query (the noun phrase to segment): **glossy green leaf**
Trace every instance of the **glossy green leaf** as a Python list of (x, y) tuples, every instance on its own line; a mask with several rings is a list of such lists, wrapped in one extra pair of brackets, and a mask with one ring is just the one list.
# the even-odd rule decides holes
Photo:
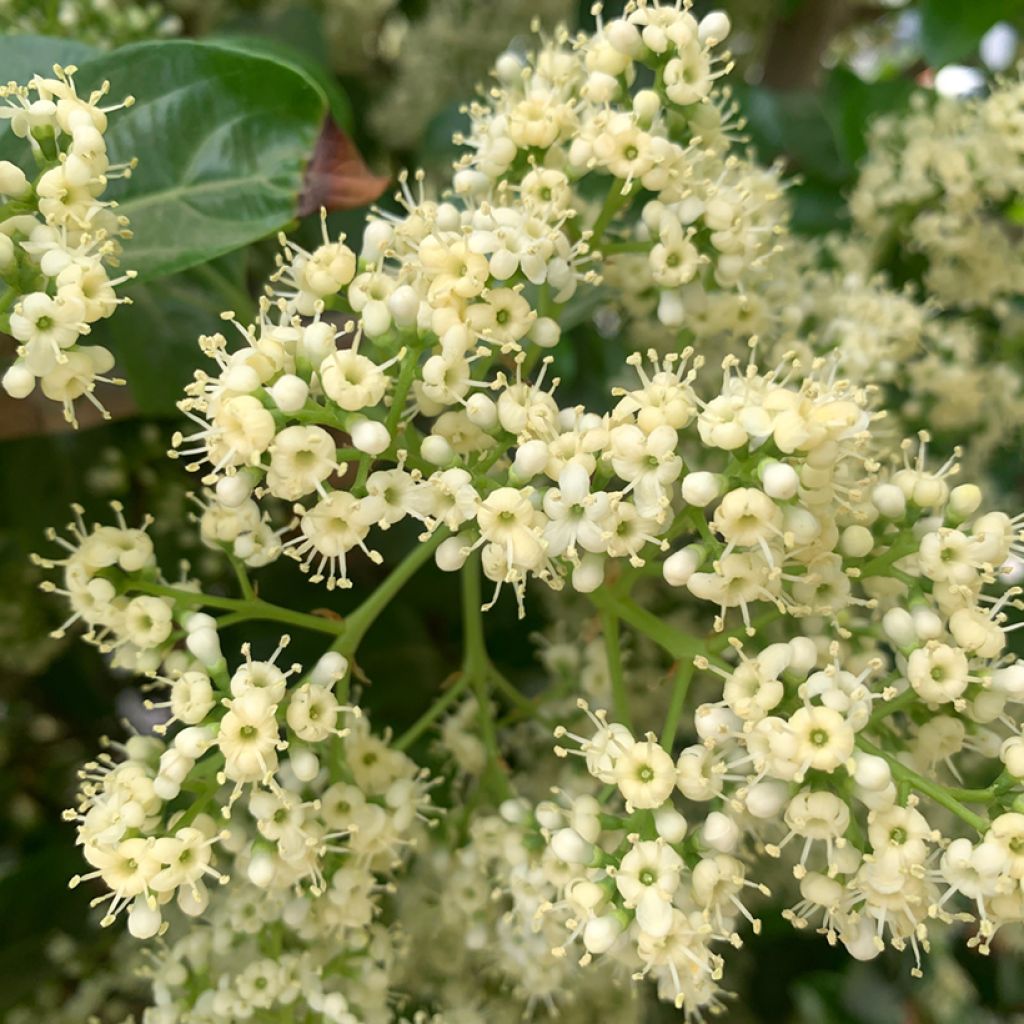
[(831, 72), (825, 85), (824, 94), (827, 115), (834, 127), (837, 140), (843, 156), (852, 164), (860, 160), (867, 151), (867, 132), (871, 121), (880, 114), (895, 112), (906, 108), (916, 86), (904, 77), (868, 83), (849, 70), (839, 67)]
[(55, 64), (79, 66), (97, 56), (98, 52), (93, 46), (72, 39), (35, 35), (9, 35), (0, 38), (0, 81), (6, 83), (13, 81), (25, 85), (35, 74), (50, 75)]
[(937, 68), (968, 56), (976, 49), (982, 37), (992, 25), (999, 21), (1022, 16), (1024, 5), (1020, 0), (922, 0), (920, 7), (921, 21), (921, 43), (924, 55), (929, 64)]
[(220, 47), (271, 59), (290, 67), (304, 76), (322, 92), (335, 123), (346, 132), (353, 132), (355, 124), (351, 102), (334, 75), (311, 55), (295, 48), (287, 43), (260, 35), (246, 35), (218, 35), (213, 41)]
[(745, 86), (736, 89), (736, 95), (748, 123), (747, 130), (762, 159), (770, 160), (782, 155), (786, 159), (789, 170), (833, 184), (844, 184), (852, 175), (852, 165), (843, 152), (821, 94), (808, 90), (785, 91)]
[(196, 266), (277, 231), (294, 217), (306, 162), (312, 153), (325, 109), (323, 94), (301, 73), (275, 59), (187, 41), (167, 41), (129, 46), (84, 65), (78, 77), (81, 90), (110, 79), (112, 96), (134, 95), (136, 104), (113, 117), (106, 139), (113, 161), (140, 160), (131, 178), (113, 183), (108, 193), (130, 220), (134, 237), (125, 245), (124, 265), (137, 270), (142, 281)]

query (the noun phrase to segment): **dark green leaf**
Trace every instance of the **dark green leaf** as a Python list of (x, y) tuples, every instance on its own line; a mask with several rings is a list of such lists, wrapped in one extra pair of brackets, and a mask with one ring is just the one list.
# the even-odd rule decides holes
[(141, 162), (130, 179), (114, 184), (109, 192), (130, 219), (134, 238), (125, 245), (124, 263), (145, 281), (191, 267), (244, 246), (281, 228), (294, 216), (306, 161), (312, 152), (325, 110), (324, 98), (302, 73), (274, 59), (186, 41), (166, 41), (129, 46), (86, 64), (79, 73), (80, 88), (94, 87), (109, 78), (115, 98), (130, 92), (136, 99), (135, 105), (113, 117), (107, 139), (112, 160), (125, 161), (136, 155)]
[(866, 82), (847, 69), (839, 67), (830, 74), (824, 92), (827, 116), (832, 123), (843, 157), (853, 165), (867, 153), (866, 135), (871, 119), (879, 114), (905, 109), (915, 88), (912, 82), (904, 78), (873, 82)]
[(332, 73), (312, 56), (276, 39), (258, 35), (222, 35), (211, 40), (221, 47), (271, 59), (290, 67), (307, 78), (324, 96), (336, 125), (348, 132), (354, 131), (354, 116), (349, 98)]
[(0, 38), (0, 80), (5, 84), (12, 81), (25, 85), (34, 74), (50, 76), (54, 65), (80, 65), (95, 57), (98, 51), (90, 45), (70, 39), (35, 35), (10, 35)]
[(921, 19), (921, 42), (924, 55), (929, 64), (936, 68), (961, 59), (972, 53), (988, 29), (998, 21), (1020, 16), (1024, 10), (1022, 0), (922, 0), (920, 7)]
[(117, 360), (117, 372), (126, 378), (136, 406), (145, 415), (174, 414), (183, 386), (191, 380), (194, 368), (202, 362), (197, 346), (198, 336), (213, 333), (223, 326), (219, 318), (222, 310), (231, 309), (243, 318), (253, 311), (242, 304), (252, 305), (245, 292), (245, 252), (235, 252), (203, 265), (152, 283), (134, 283), (123, 291), (133, 302), (119, 309), (114, 316), (94, 326), (91, 339), (111, 349)]
[(835, 184), (844, 184), (852, 178), (853, 167), (843, 152), (820, 94), (803, 90), (784, 91), (755, 87), (737, 88), (737, 98), (748, 123), (747, 130), (761, 157), (768, 160), (781, 156), (785, 158), (789, 170)]

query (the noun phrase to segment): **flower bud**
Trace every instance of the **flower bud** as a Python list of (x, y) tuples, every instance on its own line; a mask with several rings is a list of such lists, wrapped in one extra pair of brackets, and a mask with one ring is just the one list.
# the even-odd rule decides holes
[(503, 801), (499, 807), (499, 813), (502, 819), (506, 822), (513, 825), (522, 825), (529, 819), (529, 809), (522, 800), (509, 798)]
[(766, 461), (759, 466), (758, 474), (761, 480), (764, 492), (771, 498), (784, 501), (793, 497), (797, 492), (800, 482), (799, 476), (794, 468), (787, 463), (776, 461)]
[(226, 390), (243, 394), (254, 392), (262, 385), (258, 372), (251, 366), (240, 362), (228, 367), (222, 375), (221, 380)]
[(779, 817), (789, 800), (787, 784), (777, 780), (766, 780), (751, 786), (746, 795), (745, 800), (746, 807), (750, 814), (759, 819), (766, 820)]
[(16, 164), (3, 159), (0, 163), (0, 194), (16, 199), (21, 197), (29, 191), (29, 182), (24, 172)]
[(301, 782), (309, 782), (316, 778), (320, 768), (319, 760), (315, 754), (307, 748), (298, 747), (291, 750), (289, 758), (290, 767), (297, 780)]
[(646, 89), (638, 91), (633, 98), (633, 107), (634, 113), (639, 123), (644, 126), (650, 126), (661, 111), (661, 99), (654, 90)]
[(466, 562), (472, 541), (461, 535), (457, 535), (444, 540), (435, 551), (435, 563), (440, 570), (446, 572), (455, 572), (460, 570)]
[(528, 335), (529, 339), (542, 348), (553, 348), (558, 344), (561, 334), (561, 329), (557, 321), (549, 317), (538, 317), (534, 322)]
[(999, 669), (992, 673), (992, 686), (1012, 700), (1021, 700), (1024, 696), (1024, 663), (1019, 662)]
[(602, 887), (587, 879), (576, 879), (568, 885), (566, 891), (566, 897), (575, 904), (585, 911), (592, 911), (606, 901), (607, 895)]
[(222, 659), (219, 637), (216, 629), (202, 628), (194, 631), (190, 631), (186, 638), (186, 647), (205, 667), (210, 668), (218, 664)]
[(379, 455), (387, 450), (391, 442), (391, 436), (384, 424), (374, 420), (362, 418), (349, 423), (349, 432), (353, 446), (359, 451), (372, 455)]
[(817, 666), (818, 652), (817, 646), (811, 638), (804, 636), (799, 636), (790, 640), (787, 645), (790, 651), (789, 669), (799, 675), (806, 675)]
[(585, 925), (583, 933), (583, 943), (588, 952), (594, 955), (598, 955), (608, 951), (613, 945), (623, 930), (623, 926), (617, 917), (613, 915), (606, 915), (590, 919)]
[(184, 628), (190, 633), (203, 629), (217, 629), (217, 622), (215, 618), (206, 613), (200, 612), (196, 612), (187, 616), (184, 621)]
[(965, 484), (956, 487), (950, 492), (948, 506), (949, 511), (957, 521), (962, 521), (973, 515), (981, 505), (982, 493), (979, 487), (973, 484)]
[(250, 882), (256, 887), (265, 889), (270, 886), (276, 873), (276, 867), (274, 858), (268, 851), (260, 849), (253, 854), (247, 869), (247, 875)]
[(874, 792), (878, 792), (886, 788), (890, 783), (892, 779), (891, 771), (888, 764), (883, 758), (857, 751), (854, 755), (855, 766), (854, 777), (856, 784), (862, 789)]
[(491, 179), (481, 172), (468, 168), (457, 171), (454, 175), (452, 181), (455, 193), (464, 196), (479, 195), (488, 191), (492, 185)]
[(159, 908), (151, 905), (143, 893), (135, 897), (128, 915), (128, 930), (133, 937), (140, 940), (149, 939), (157, 935), (162, 924), (162, 919)]
[(532, 439), (519, 446), (516, 452), (513, 468), (518, 479), (525, 482), (542, 472), (550, 459), (550, 453), (547, 443), (538, 439)]
[(906, 497), (897, 485), (891, 484), (879, 484), (872, 491), (871, 500), (882, 516), (891, 519), (901, 519), (906, 511)]
[(658, 322), (667, 327), (681, 327), (685, 320), (685, 311), (682, 294), (676, 290), (662, 290), (659, 297), (657, 312)]
[(901, 607), (893, 607), (886, 612), (882, 619), (882, 627), (887, 637), (898, 649), (907, 650), (914, 648), (918, 645), (919, 640), (911, 613)]
[(269, 389), (271, 398), (282, 412), (293, 413), (299, 410), (305, 405), (309, 392), (309, 387), (303, 379), (293, 374), (283, 374)]
[(683, 480), (681, 489), (683, 498), (688, 504), (702, 509), (719, 497), (722, 487), (721, 478), (716, 474), (703, 471), (697, 471), (688, 474)]
[(669, 803), (654, 811), (655, 830), (660, 837), (670, 844), (680, 843), (686, 835), (688, 827), (685, 817)]
[(583, 556), (579, 563), (573, 569), (571, 579), (573, 589), (580, 593), (591, 593), (598, 589), (604, 581), (604, 558), (596, 554), (588, 554)]
[(349, 664), (348, 659), (338, 651), (329, 651), (320, 657), (310, 672), (307, 680), (314, 686), (329, 687), (343, 677), (348, 670)]
[(377, 338), (386, 334), (391, 327), (392, 318), (387, 305), (383, 300), (371, 299), (364, 307), (361, 313), (361, 318), (366, 337)]
[(470, 396), (466, 402), (465, 410), (467, 418), (476, 426), (483, 430), (488, 431), (492, 430), (497, 423), (498, 419), (497, 407), (494, 401), (488, 395), (478, 392)]
[(218, 503), (228, 508), (238, 508), (249, 498), (252, 492), (252, 479), (245, 471), (222, 477), (215, 484), (215, 495)]
[(5, 372), (2, 379), (2, 386), (5, 392), (13, 399), (23, 399), (28, 397), (36, 387), (36, 377), (23, 363), (15, 362)]
[(420, 296), (411, 285), (405, 284), (395, 289), (388, 298), (387, 305), (397, 325), (406, 328), (416, 325), (420, 303)]
[(336, 332), (333, 325), (325, 321), (315, 321), (304, 328), (301, 333), (297, 354), (303, 355), (314, 365), (319, 366), (327, 356), (335, 350), (335, 340)]
[(422, 441), (420, 453), (424, 459), (434, 465), (442, 466), (451, 462), (455, 456), (454, 451), (447, 440), (439, 435), (431, 434)]
[(704, 823), (701, 834), (704, 841), (710, 848), (722, 853), (731, 853), (736, 847), (740, 838), (740, 830), (734, 821), (726, 815), (717, 811), (712, 811), (708, 816)]
[(864, 558), (874, 549), (874, 537), (870, 530), (859, 524), (854, 524), (845, 528), (840, 537), (839, 546), (842, 553), (853, 558)]
[(694, 572), (698, 570), (703, 561), (705, 552), (701, 545), (693, 544), (683, 548), (669, 556), (663, 564), (663, 575), (665, 580), (670, 586), (677, 587), (685, 586)]
[(496, 77), (503, 85), (511, 85), (520, 80), (524, 68), (519, 58), (514, 53), (506, 52), (498, 56), (495, 62), (494, 71)]
[(556, 804), (550, 801), (543, 801), (536, 806), (535, 816), (539, 825), (543, 828), (552, 831), (562, 828), (565, 822), (565, 816), (561, 808)]
[(941, 637), (944, 631), (944, 625), (939, 615), (931, 608), (922, 605), (913, 608), (911, 612), (917, 637), (923, 642)]
[(708, 13), (700, 22), (698, 28), (698, 38), (701, 43), (711, 46), (724, 41), (731, 32), (731, 21), (727, 14), (719, 9)]
[(586, 865), (591, 861), (594, 851), (593, 845), (585, 840), (572, 828), (561, 828), (552, 835), (550, 842), (550, 846), (554, 855), (567, 864)]
[(184, 728), (177, 733), (174, 738), (174, 748), (187, 758), (197, 761), (213, 745), (215, 738), (212, 727), (196, 725)]
[(643, 54), (644, 44), (639, 31), (633, 23), (623, 18), (618, 18), (605, 25), (604, 36), (611, 47), (620, 53), (632, 58), (638, 58)]

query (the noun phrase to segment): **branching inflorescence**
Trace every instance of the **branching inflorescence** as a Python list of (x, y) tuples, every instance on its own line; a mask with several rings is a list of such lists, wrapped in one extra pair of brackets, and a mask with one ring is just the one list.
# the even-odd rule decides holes
[[(998, 928), (1024, 919), (1023, 745), (1014, 708), (1024, 697), (1024, 673), (1006, 644), (1019, 594), (999, 577), (1021, 546), (1020, 520), (983, 508), (982, 490), (958, 480), (960, 452), (933, 457), (928, 432), (895, 442), (880, 390), (836, 356), (780, 348), (793, 319), (755, 339), (732, 330), (732, 351), (709, 363), (693, 319), (716, 302), (736, 310), (768, 294), (788, 212), (778, 176), (736, 150), (737, 117), (716, 82), (728, 70), (725, 15), (694, 19), (685, 5), (637, 4), (587, 37), (558, 32), (527, 57), (501, 56), (492, 87), (471, 106), (465, 156), (438, 200), (420, 178), (402, 182), (401, 213), (370, 216), (358, 253), (328, 232), (311, 252), (287, 240), (255, 320), (200, 340), (213, 369), (198, 371), (181, 406), (191, 422), (171, 450), (202, 480), (198, 517), (203, 540), (233, 561), (241, 596), (204, 595), (198, 580), (163, 576), (144, 528), (71, 523), (63, 557), (41, 557), (92, 642), (141, 675), (166, 722), (87, 765), (73, 819), (109, 922), (123, 910), (136, 937), (168, 934), (152, 968), (157, 998), (146, 1023), (213, 1021), (294, 1006), (328, 1021), (440, 1019), (465, 1007), (491, 1021), (554, 1003), (586, 1020), (589, 1006), (629, 1008), (631, 977), (649, 979), (693, 1019), (720, 1006), (725, 956), (774, 893), (787, 919), (868, 960), (888, 945), (908, 950), (916, 973), (934, 931), (970, 920), (970, 943), (986, 952)], [(441, 571), (462, 573), (465, 656), (449, 687), (404, 736), (374, 735), (352, 699), (352, 662), (361, 639), (411, 575), (432, 558)], [(547, 638), (551, 686), (527, 698), (491, 662), (481, 615), (508, 586), (520, 607), (537, 579), (587, 625), (576, 639)], [(602, 409), (562, 403), (553, 365), (579, 304), (589, 292), (614, 311), (626, 335), (642, 301), (656, 311), (650, 352), (623, 338), (624, 365)], [(411, 517), (421, 541), (344, 620), (293, 610), (263, 599), (247, 574), (286, 554), (328, 589), (351, 587), (351, 558), (380, 562), (375, 537)], [(333, 647), (307, 672), (286, 664), (286, 638), (271, 655), (222, 653), (220, 630), (257, 619), (330, 636)], [(406, 753), (437, 723), (450, 758), (436, 778)], [(625, 658), (630, 635), (652, 645), (635, 664)], [(554, 726), (557, 759), (540, 756)], [(890, 291), (881, 308), (904, 309)]]

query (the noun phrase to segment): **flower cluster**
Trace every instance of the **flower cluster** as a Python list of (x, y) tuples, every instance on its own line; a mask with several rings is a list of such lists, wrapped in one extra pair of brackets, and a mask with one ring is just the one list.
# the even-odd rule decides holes
[[(454, 177), (455, 198), (438, 202), (404, 192), (405, 218), (377, 218), (368, 223), (359, 257), (339, 238), (308, 252), (288, 242), (257, 323), (237, 326), (244, 345), (233, 349), (222, 333), (202, 339), (203, 351), (218, 363), (216, 377), (200, 371), (182, 406), (198, 428), (174, 442), (213, 489), (209, 516), (230, 533), (250, 533), (230, 510), (270, 496), (292, 504), (298, 530), (282, 546), (317, 580), (348, 587), (348, 555), (357, 548), (376, 561), (369, 534), (411, 516), (432, 533), (442, 526), (454, 535), (438, 549), (438, 565), (454, 570), (479, 546), (488, 578), (521, 591), (529, 575), (559, 586), (567, 576), (580, 591), (598, 587), (605, 557), (638, 559), (646, 544), (666, 545), (683, 468), (681, 430), (717, 436), (712, 445), (728, 450), (774, 430), (771, 411), (746, 428), (729, 426), (747, 399), (760, 406), (759, 390), (775, 390), (773, 372), (746, 388), (727, 365), (722, 390), (705, 401), (691, 387), (700, 363), (688, 350), (655, 360), (649, 371), (630, 356), (640, 380), (607, 415), (558, 404), (543, 353), (560, 342), (557, 313), (578, 291), (598, 283), (598, 241), (633, 195), (653, 192), (637, 220), (623, 225), (647, 251), (647, 275), (666, 309), (679, 307), (681, 288), (701, 276), (707, 289), (736, 288), (745, 270), (771, 252), (778, 185), (771, 174), (746, 175), (743, 160), (727, 153), (722, 112), (706, 99), (719, 72), (712, 49), (729, 28), (720, 15), (699, 23), (684, 9), (642, 6), (589, 39), (549, 41), (526, 66), (510, 55), (501, 59), (491, 104), (472, 107), (471, 151)], [(786, 452), (852, 436), (864, 425), (857, 397), (829, 384), (811, 383), (794, 416), (836, 421), (814, 427), (794, 424), (782, 447)], [(640, 58), (662, 70), (662, 91), (622, 92)], [(584, 218), (591, 178), (609, 183), (603, 208)], [(531, 381), (526, 373), (540, 361), (543, 370)]]
[(51, 8), (45, 8), (29, 0), (0, 0), (0, 21), (9, 33), (46, 35), (54, 34), (57, 27), (65, 35), (101, 48), (108, 48), (158, 36), (176, 35), (182, 28), (180, 17), (168, 11), (168, 5), (149, 0), (67, 0), (61, 0)]
[(93, 393), (96, 382), (119, 383), (106, 376), (114, 365), (113, 355), (101, 346), (80, 344), (92, 324), (112, 315), (120, 302), (114, 288), (134, 276), (130, 270), (112, 279), (108, 269), (115, 265), (128, 224), (102, 196), (110, 179), (129, 174), (132, 164), (111, 164), (104, 138), (109, 114), (131, 103), (130, 98), (117, 105), (101, 106), (107, 87), (96, 90), (87, 97), (78, 96), (73, 79), (75, 68), (55, 68), (55, 78), (34, 77), (28, 86), (0, 86), (0, 119), (8, 120), (14, 135), (25, 141), (25, 155), (33, 158), (40, 173), (31, 180), (22, 168), (9, 161), (0, 161), (0, 198), (4, 199), (0, 233), (0, 277), (6, 288), (0, 300), (0, 324), (18, 343), (18, 357), (2, 377), (3, 388), (11, 398), (27, 398), (38, 384), (46, 398), (62, 403), (67, 421), (76, 425), (73, 402), (83, 396), (107, 415)]
[(870, 236), (897, 242), (926, 260), (925, 287), (942, 305), (970, 309), (998, 306), (1024, 290), (1021, 266), (1021, 243), (1009, 209), (1024, 187), (1024, 147), (1021, 142), (1024, 83), (1005, 82), (984, 98), (966, 101), (940, 99), (930, 106), (919, 96), (909, 116), (880, 118), (873, 126), (869, 155), (850, 201), (857, 227)]
[[(210, 595), (187, 566), (176, 581), (161, 571), (147, 525), (88, 526), (77, 507), (59, 558), (40, 558), (91, 639), (119, 665), (148, 676), (146, 708), (159, 722), (86, 766), (74, 822), (109, 921), (126, 910), (131, 933), (155, 943), (151, 1024), (315, 1015), (338, 1023), (513, 1019), (542, 1005), (581, 1019), (642, 1017), (633, 979), (648, 979), (692, 1021), (721, 1008), (726, 954), (780, 900), (785, 918), (864, 959), (909, 947), (917, 974), (932, 938), (971, 922), (970, 944), (986, 952), (1003, 926), (1024, 921), (1024, 748), (1015, 708), (1024, 698), (1024, 670), (1009, 645), (1020, 593), (1004, 579), (1024, 554), (1022, 520), (987, 508), (981, 488), (960, 481), (960, 449), (936, 460), (927, 430), (904, 442), (885, 401), (920, 343), (943, 337), (932, 305), (880, 278), (862, 245), (780, 243), (787, 212), (777, 176), (734, 151), (732, 106), (714, 83), (729, 65), (724, 14), (694, 19), (687, 4), (638, 3), (588, 36), (558, 32), (527, 57), (499, 57), (493, 90), (469, 108), (471, 126), (449, 190), (433, 198), (422, 179), (402, 182), (401, 214), (374, 212), (356, 249), (328, 232), (309, 250), (286, 239), (255, 320), (200, 339), (213, 372), (198, 370), (180, 407), (192, 422), (171, 444), (205, 488), (194, 498), (202, 541), (231, 561), (242, 596)], [(463, 661), (405, 733), (374, 735), (348, 698), (361, 639), (412, 574), (430, 559), (462, 579)], [(248, 576), (286, 553), (330, 591), (349, 588), (352, 557), (379, 563), (378, 536), (409, 519), (419, 540), (354, 610), (306, 613), (272, 603)], [(482, 614), (509, 586), (521, 609), (532, 580), (545, 583), (560, 622), (541, 645), (550, 683), (521, 690), (491, 662)], [(622, 334), (625, 358), (599, 409), (563, 399), (555, 368), (590, 301), (603, 334)], [(275, 653), (228, 668), (220, 643), (227, 630), (258, 619), (332, 637), (332, 646), (307, 675)], [(440, 743), (425, 744), (422, 769), (408, 752), (436, 726)], [(782, 270), (779, 243), (800, 257)], [(541, 756), (554, 727), (558, 758)]]
[(255, 661), (246, 645), (243, 660), (232, 673), (220, 653), (212, 618), (199, 614), (187, 621), (189, 651), (169, 660), (154, 684), (168, 689), (168, 700), (146, 702), (168, 715), (151, 736), (134, 736), (83, 767), (78, 804), (66, 816), (77, 823), (78, 841), (92, 870), (71, 883), (98, 877), (110, 892), (93, 903), (106, 904), (105, 925), (127, 908), (129, 931), (138, 938), (150, 938), (166, 929), (163, 916), (172, 900), (180, 912), (194, 918), (207, 912), (211, 880), (225, 886), (236, 871), (258, 890), (330, 898), (331, 889), (348, 894), (338, 913), (351, 915), (356, 892), (369, 899), (378, 874), (394, 871), (430, 809), (429, 783), (414, 762), (373, 735), (358, 709), (339, 703), (332, 686), (348, 672), (346, 658), (326, 653), (307, 675), (288, 685), (301, 666), (278, 667), (287, 636), (267, 660)]

